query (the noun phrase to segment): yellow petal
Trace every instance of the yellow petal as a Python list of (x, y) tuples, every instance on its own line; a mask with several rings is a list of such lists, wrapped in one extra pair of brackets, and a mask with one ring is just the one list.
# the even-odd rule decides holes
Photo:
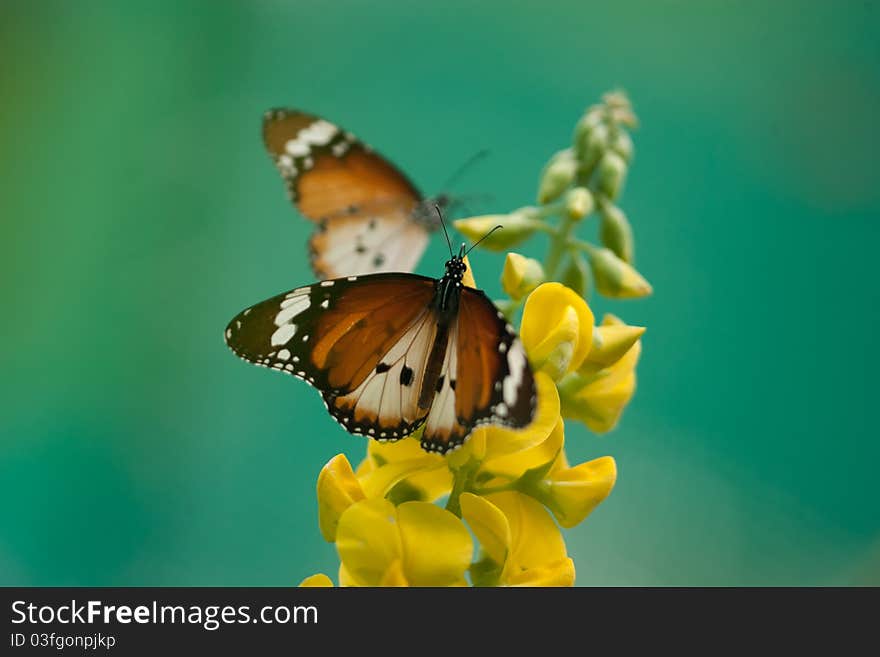
[(539, 261), (512, 252), (507, 254), (501, 279), (503, 289), (513, 300), (519, 300), (531, 292), (544, 281), (544, 273), (542, 265)]
[(421, 500), (432, 502), (450, 493), (453, 485), (453, 476), (450, 470), (445, 466), (423, 471), (414, 474), (406, 480), (411, 485), (419, 491)]
[(646, 329), (644, 327), (630, 326), (623, 324), (606, 324), (603, 320), (603, 325), (595, 327), (593, 345), (588, 357), (587, 361), (600, 367), (609, 367), (621, 359), (643, 335)]
[(500, 566), (505, 564), (511, 543), (510, 527), (506, 517), (500, 509), (486, 499), (470, 493), (463, 493), (460, 498), (462, 516), (467, 522), (478, 541), (482, 549), (490, 559)]
[(354, 503), (364, 498), (364, 493), (353, 472), (350, 464), (344, 454), (337, 454), (321, 469), (316, 486), (317, 492), (320, 530), (324, 539), (331, 543), (335, 540), (338, 522), (341, 514)]
[(419, 457), (419, 458), (388, 463), (366, 474), (360, 479), (360, 484), (367, 498), (383, 497), (399, 482), (418, 474), (439, 469), (446, 470), (445, 463), (438, 463)]
[[(480, 467), (481, 471), (489, 473), (496, 477), (504, 477), (508, 479), (516, 479), (523, 475), (526, 471), (548, 463), (552, 459), (565, 459), (561, 451), (564, 443), (564, 423), (561, 417), (556, 416), (556, 425), (544, 441), (527, 449), (512, 453), (500, 455), (486, 460)], [(491, 481), (486, 485), (492, 485)]]
[(572, 290), (559, 283), (543, 283), (529, 295), (525, 304), (521, 329), (521, 338), (531, 361), (536, 370), (546, 367), (549, 374), (555, 378), (580, 367), (590, 350), (593, 338), (593, 314), (586, 302)]
[(464, 262), (466, 269), (464, 274), (462, 280), (463, 285), (473, 288), (477, 288), (470, 263), (468, 258), (465, 254), (464, 258)]
[(424, 459), (426, 464), (434, 465), (443, 463), (443, 457), (436, 454), (427, 452), (421, 448), (419, 440), (411, 436), (397, 441), (381, 442), (377, 440), (370, 440), (367, 449), (368, 456), (379, 466), (389, 463), (420, 458)]
[(509, 586), (530, 587), (570, 587), (574, 585), (575, 577), (575, 567), (573, 562), (569, 557), (555, 562), (535, 567), (510, 575), (505, 583)]
[[(402, 546), (395, 507), (388, 501), (380, 498), (363, 500), (352, 505), (340, 516), (336, 537), (337, 550), (346, 572), (346, 579), (348, 583), (366, 586), (374, 586), (378, 585), (393, 562), (402, 558)], [(344, 586), (342, 573), (340, 573), (340, 584)]]
[(598, 433), (607, 432), (615, 426), (634, 393), (636, 385), (635, 368), (641, 352), (641, 342), (636, 342), (633, 346), (617, 363), (599, 372), (596, 379), (573, 394), (564, 394), (561, 399), (563, 416), (582, 421), (592, 430)]
[(422, 502), (405, 502), (398, 507), (399, 526), (403, 549), (403, 566), (407, 581), (413, 586), (449, 586), (462, 584), (473, 555), (473, 545), (470, 535), (460, 519), (450, 512), (433, 504)]
[(523, 429), (513, 429), (495, 425), (485, 425), (474, 429), (463, 446), (446, 457), (449, 469), (458, 469), (471, 460), (479, 462), (527, 449), (545, 441), (555, 426), (560, 414), (560, 403), (559, 394), (554, 383), (546, 374), (539, 372), (535, 374), (537, 405), (532, 423)]
[[(410, 437), (399, 441), (382, 443), (371, 439), (368, 446), (368, 457), (359, 467), (356, 473), (363, 486), (365, 480), (370, 482), (368, 486), (371, 492), (384, 489), (388, 490), (396, 484), (404, 480), (418, 491), (419, 498), (425, 501), (433, 501), (449, 493), (452, 486), (452, 474), (448, 469), (446, 459), (442, 456), (424, 451), (420, 445), (420, 441)], [(404, 468), (405, 472), (401, 473), (400, 468), (382, 474), (368, 477), (384, 466), (398, 463), (403, 461), (409, 462)], [(395, 481), (389, 481), (386, 475), (392, 475), (390, 479)]]
[(519, 492), (509, 491), (488, 495), (486, 499), (500, 509), (507, 519), (510, 527), (511, 547), (502, 577), (504, 581), (522, 571), (560, 561), (567, 557), (566, 547), (560, 531), (549, 512), (536, 500)]
[(483, 455), (483, 460), (489, 460), (499, 456), (524, 450), (544, 442), (556, 426), (560, 413), (559, 394), (554, 383), (546, 374), (539, 372), (535, 374), (537, 405), (532, 423), (520, 430), (491, 425), (478, 428), (475, 432), (483, 432), (485, 436), (485, 449)]
[(570, 528), (580, 523), (609, 495), (616, 481), (616, 463), (612, 457), (602, 457), (568, 469), (553, 472), (548, 481), (549, 506), (562, 527)]
[(398, 559), (392, 562), (379, 584), (379, 586), (388, 587), (407, 587), (409, 584), (404, 573), (402, 561)]
[(299, 585), (299, 587), (334, 587), (332, 580), (325, 574), (315, 574), (304, 579)]
[(368, 584), (357, 581), (345, 567), (345, 563), (341, 563), (339, 570), (339, 587), (349, 587), (368, 586)]

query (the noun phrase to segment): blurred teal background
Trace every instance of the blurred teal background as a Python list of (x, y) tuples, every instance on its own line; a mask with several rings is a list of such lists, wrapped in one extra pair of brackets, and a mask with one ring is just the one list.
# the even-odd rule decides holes
[[(400, 2), (4, 2), (0, 8), (0, 286), (3, 306), (0, 399), (0, 585), (287, 585), (317, 571), (335, 573), (336, 554), (317, 531), (314, 482), (321, 465), (340, 450), (361, 459), (365, 444), (336, 427), (309, 386), (241, 363), (223, 346), (222, 329), (235, 312), (254, 302), (311, 280), (304, 244), (309, 226), (293, 212), (258, 137), (262, 110), (286, 104), (322, 114), (356, 132), (405, 169), (425, 191), (434, 192), (460, 163), (482, 147), (492, 154), (456, 190), (493, 195), (480, 212), (500, 212), (533, 202), (539, 168), (553, 151), (565, 145), (583, 108), (615, 85), (627, 89), (643, 124), (635, 135), (636, 159), (621, 202), (636, 230), (638, 267), (655, 287), (653, 298), (626, 303), (594, 299), (594, 309), (648, 326), (637, 394), (616, 431), (600, 438), (569, 422), (567, 445), (574, 461), (611, 453), (621, 471), (615, 491), (587, 522), (566, 534), (581, 585), (815, 585), (880, 583), (880, 441), (877, 436), (878, 302), (876, 263), (880, 193), (876, 160), (880, 144), (880, 7), (877, 2), (538, 2), (426, 3), (413, 9)], [(497, 296), (502, 257), (482, 251), (472, 258), (479, 283)], [(446, 246), (436, 237), (418, 270), (434, 276), (442, 266)]]

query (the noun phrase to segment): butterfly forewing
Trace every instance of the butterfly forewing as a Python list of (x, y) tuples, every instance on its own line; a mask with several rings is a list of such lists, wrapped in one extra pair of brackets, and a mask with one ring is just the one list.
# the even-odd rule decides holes
[(226, 342), (234, 352), (247, 361), (291, 374), (309, 382), (321, 391), (332, 415), (350, 431), (380, 437), (380, 432), (398, 438), (411, 432), (411, 427), (418, 424), (427, 412), (416, 407), (410, 397), (423, 376), (426, 354), (433, 342), (436, 320), (428, 306), (435, 286), (433, 279), (409, 274), (379, 274), (361, 278), (355, 277), (326, 281), (279, 295), (243, 311), (232, 320), (226, 330)]
[(386, 271), (411, 271), (426, 246), (428, 234), (437, 224), (421, 220), (418, 210), (423, 200), (419, 191), (395, 166), (376, 153), (350, 133), (319, 117), (294, 110), (275, 109), (264, 115), (263, 134), (266, 147), (286, 183), (290, 197), (302, 214), (318, 223), (320, 231), (310, 242), (313, 268), (319, 276), (329, 278)]

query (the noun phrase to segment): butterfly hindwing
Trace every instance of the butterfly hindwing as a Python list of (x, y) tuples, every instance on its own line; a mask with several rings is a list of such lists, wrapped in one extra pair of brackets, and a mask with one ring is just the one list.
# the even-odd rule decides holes
[(461, 293), (457, 322), (451, 331), (443, 369), (422, 439), (422, 445), (426, 450), (444, 453), (462, 444), (474, 427), (483, 424), (499, 424), (513, 428), (523, 428), (532, 421), (536, 402), (535, 382), (522, 345), (513, 329), (484, 293), (464, 286)]
[(428, 242), (428, 234), (423, 226), (413, 221), (410, 213), (390, 208), (382, 211), (368, 212), (363, 211), (333, 218), (321, 222), (309, 242), (312, 267), (319, 278), (331, 277), (335, 272), (350, 271), (366, 274), (393, 271), (407, 272), (414, 269)]
[(411, 271), (426, 246), (429, 232), (437, 227), (437, 221), (424, 211), (422, 195), (407, 177), (392, 164), (350, 133), (319, 117), (294, 110), (276, 109), (265, 113), (263, 127), (264, 144), (287, 185), (289, 197), (303, 215), (319, 224), (319, 229), (310, 242), (313, 268), (318, 276), (331, 278), (386, 271)]

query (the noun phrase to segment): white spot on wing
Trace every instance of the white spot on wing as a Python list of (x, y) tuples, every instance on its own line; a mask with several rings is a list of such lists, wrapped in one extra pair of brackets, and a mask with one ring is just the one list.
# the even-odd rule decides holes
[(285, 145), (285, 150), (290, 156), (297, 157), (302, 157), (308, 154), (311, 150), (308, 144), (296, 138), (288, 141)]
[(288, 343), (291, 338), (295, 335), (297, 328), (297, 324), (284, 324), (277, 329), (271, 336), (271, 342), (272, 346), (284, 345)]
[(281, 304), (282, 310), (275, 317), (274, 322), (276, 326), (282, 326), (306, 310), (310, 307), (310, 297), (306, 295), (285, 299)]
[(509, 373), (505, 378), (503, 384), (503, 398), (505, 403), (509, 406), (515, 406), (517, 398), (517, 392), (522, 382), (523, 376), (526, 366), (526, 360), (524, 351), (520, 342), (516, 340), (513, 344), (507, 355)]

